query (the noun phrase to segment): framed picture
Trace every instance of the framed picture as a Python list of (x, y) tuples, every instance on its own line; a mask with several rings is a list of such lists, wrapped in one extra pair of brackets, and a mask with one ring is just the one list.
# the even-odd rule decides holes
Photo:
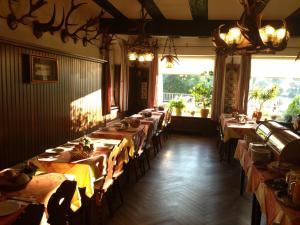
[(30, 55), (30, 82), (54, 82), (58, 81), (58, 77), (57, 60), (56, 58), (41, 56), (34, 55)]

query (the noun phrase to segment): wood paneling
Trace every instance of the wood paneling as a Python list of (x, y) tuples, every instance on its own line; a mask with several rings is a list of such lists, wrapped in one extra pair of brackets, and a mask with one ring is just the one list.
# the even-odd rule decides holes
[[(87, 59), (63, 54), (40, 50), (34, 48), (0, 42), (0, 133), (0, 169), (10, 166), (27, 159), (42, 152), (47, 148), (54, 147), (67, 141), (81, 136), (84, 128), (90, 131), (96, 128), (102, 120), (101, 101), (101, 88), (102, 66), (100, 61)], [(26, 59), (29, 54), (54, 57), (58, 58), (58, 82), (52, 83), (37, 83), (33, 84), (26, 81), (29, 75), (28, 62)]]

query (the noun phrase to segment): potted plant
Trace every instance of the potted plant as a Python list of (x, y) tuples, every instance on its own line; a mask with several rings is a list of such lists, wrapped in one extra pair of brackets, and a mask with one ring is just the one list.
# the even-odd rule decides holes
[(295, 96), (292, 101), (288, 106), (288, 108), (285, 113), (285, 118), (290, 118), (288, 119), (291, 120), (286, 122), (290, 122), (292, 119), (297, 117), (298, 114), (299, 116), (300, 110), (300, 95), (296, 96)]
[(195, 98), (196, 103), (201, 103), (203, 108), (201, 110), (201, 117), (207, 118), (208, 114), (209, 114), (209, 110), (207, 107), (211, 104), (212, 96), (212, 77), (208, 76), (210, 77), (204, 77), (201, 82), (196, 85), (191, 89), (190, 88), (190, 92)]
[(169, 103), (169, 107), (173, 107), (175, 108), (175, 112), (176, 116), (181, 116), (182, 112), (182, 110), (185, 106), (185, 105), (182, 99), (178, 99), (180, 100), (171, 100)]
[(272, 87), (264, 89), (259, 87), (258, 87), (254, 89), (250, 92), (250, 96), (249, 100), (252, 99), (256, 100), (258, 103), (258, 107), (252, 116), (257, 118), (257, 120), (260, 120), (262, 115), (262, 110), (264, 103), (276, 97), (279, 93), (279, 88), (277, 85), (273, 85)]

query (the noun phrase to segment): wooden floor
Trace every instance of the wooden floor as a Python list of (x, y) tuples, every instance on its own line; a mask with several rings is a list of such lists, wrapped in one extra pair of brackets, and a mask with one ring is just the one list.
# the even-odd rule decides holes
[(239, 196), (239, 168), (238, 163), (233, 163), (233, 165), (229, 165), (225, 162), (220, 164), (215, 144), (215, 139), (191, 136), (172, 135), (168, 140), (164, 148), (157, 157), (151, 161), (152, 168), (135, 184), (128, 187), (123, 191), (124, 195), (124, 205), (116, 211), (113, 217), (106, 222), (107, 225), (249, 225), (251, 212), (251, 195), (242, 196), (244, 197)]

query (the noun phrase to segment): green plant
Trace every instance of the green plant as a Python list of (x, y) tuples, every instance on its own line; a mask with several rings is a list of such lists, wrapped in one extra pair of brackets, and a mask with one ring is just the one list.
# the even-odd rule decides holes
[(286, 116), (290, 116), (295, 117), (300, 113), (300, 95), (296, 96), (295, 96), (292, 101), (289, 105), (287, 111), (285, 113)]
[(179, 100), (171, 100), (169, 103), (169, 107), (174, 107), (175, 108), (182, 109), (186, 106), (185, 105), (182, 99), (177, 99)]
[(212, 98), (212, 77), (210, 76), (205, 76), (207, 77), (203, 77), (203, 79), (197, 84), (192, 88), (190, 90), (191, 95), (194, 96), (197, 103), (202, 103), (204, 109), (210, 105)]
[(272, 99), (279, 95), (279, 88), (277, 85), (273, 85), (272, 87), (265, 89), (258, 87), (254, 88), (250, 93), (250, 97), (249, 100), (252, 99), (257, 100), (259, 105), (258, 110), (261, 111), (264, 103), (267, 101)]

